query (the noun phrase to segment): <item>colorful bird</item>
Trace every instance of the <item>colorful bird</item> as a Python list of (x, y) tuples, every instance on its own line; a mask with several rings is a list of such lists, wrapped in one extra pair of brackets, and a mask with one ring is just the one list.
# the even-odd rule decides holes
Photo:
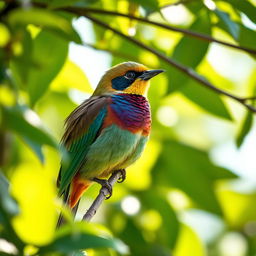
[(125, 169), (137, 160), (143, 151), (150, 132), (151, 122), (150, 108), (146, 96), (149, 86), (149, 79), (164, 71), (162, 70), (148, 70), (144, 65), (133, 62), (125, 62), (113, 67), (105, 73), (92, 96), (86, 100), (71, 113), (65, 122), (66, 128), (62, 140), (63, 144), (69, 152), (70, 159), (69, 164), (61, 166), (58, 178), (59, 194), (64, 194), (64, 201), (72, 208), (77, 204), (83, 193), (93, 181), (107, 187), (111, 197), (112, 189), (105, 178), (106, 178), (115, 171), (122, 170), (122, 179), (125, 179)]

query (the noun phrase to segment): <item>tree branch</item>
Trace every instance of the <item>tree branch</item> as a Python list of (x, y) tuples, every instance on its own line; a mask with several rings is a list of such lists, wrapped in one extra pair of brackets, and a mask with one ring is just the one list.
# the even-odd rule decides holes
[(164, 61), (173, 66), (184, 73), (192, 78), (197, 81), (204, 86), (216, 92), (217, 93), (224, 95), (240, 103), (245, 106), (245, 107), (251, 111), (256, 113), (256, 108), (249, 104), (247, 104), (245, 99), (249, 99), (248, 98), (244, 98), (237, 96), (236, 96), (221, 89), (215, 86), (204, 78), (191, 68), (189, 68), (165, 56), (165, 55), (151, 47), (148, 46), (134, 38), (128, 36), (113, 28), (94, 17), (84, 14), (83, 16), (87, 17), (89, 19), (95, 23), (109, 30), (110, 30), (120, 36), (144, 49), (152, 53)]
[[(104, 187), (102, 187), (99, 193), (99, 194), (90, 207), (84, 215), (83, 218), (83, 220), (89, 222), (96, 213), (98, 209), (102, 203), (106, 198), (108, 194), (108, 190)], [(114, 184), (118, 181), (122, 174), (121, 172), (117, 171), (118, 172), (114, 172), (108, 180), (109, 184), (113, 187)]]
[[(164, 24), (133, 16), (129, 14), (123, 14), (118, 12), (92, 8), (68, 7), (63, 7), (57, 9), (62, 10), (78, 15), (86, 17), (95, 23), (109, 30), (144, 49), (152, 53), (161, 59), (192, 78), (197, 81), (201, 84), (217, 93), (227, 96), (240, 103), (246, 107), (249, 110), (256, 113), (256, 108), (251, 105), (246, 103), (248, 98), (245, 98), (233, 95), (215, 86), (200, 75), (191, 68), (185, 66), (177, 62), (151, 47), (148, 46), (134, 38), (130, 37), (111, 27), (107, 24), (98, 19), (87, 14), (89, 12), (101, 14), (115, 15), (125, 17), (143, 22), (154, 25), (174, 31), (179, 32), (204, 40), (221, 44), (248, 52), (256, 55), (256, 50), (240, 46), (235, 45), (221, 41), (206, 35), (191, 31), (174, 27)], [(47, 7), (45, 4), (39, 3), (35, 3), (36, 6)]]
[(71, 12), (78, 15), (85, 16), (89, 13), (101, 14), (106, 15), (119, 16), (124, 17), (135, 20), (152, 25), (153, 25), (169, 30), (176, 32), (179, 32), (192, 37), (202, 40), (210, 42), (214, 42), (223, 45), (246, 52), (256, 55), (256, 49), (252, 49), (250, 48), (232, 44), (221, 40), (216, 39), (208, 35), (203, 34), (185, 29), (175, 27), (170, 25), (164, 24), (158, 22), (147, 20), (149, 19), (134, 16), (130, 14), (118, 13), (120, 12), (113, 11), (109, 11), (101, 9), (91, 8), (69, 7), (58, 8), (65, 11)]
[(121, 52), (106, 48), (100, 47), (96, 45), (90, 43), (84, 42), (83, 41), (83, 45), (91, 48), (95, 50), (102, 51), (103, 51), (117, 57), (121, 58), (125, 60), (135, 58), (132, 55), (123, 53)]

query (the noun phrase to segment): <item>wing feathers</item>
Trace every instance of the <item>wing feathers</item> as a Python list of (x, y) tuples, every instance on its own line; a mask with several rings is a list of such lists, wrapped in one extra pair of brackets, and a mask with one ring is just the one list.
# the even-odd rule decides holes
[(86, 132), (90, 125), (96, 117), (99, 112), (103, 107), (107, 105), (109, 101), (109, 97), (103, 96), (93, 96), (85, 101), (72, 112), (68, 117), (65, 122), (65, 126), (66, 126), (65, 132), (62, 138), (62, 143), (69, 149), (73, 142), (80, 137)]
[(110, 98), (107, 96), (94, 96), (84, 102), (73, 111), (69, 116), (66, 121), (66, 130), (64, 134), (62, 139), (62, 143), (66, 146), (70, 154), (70, 164), (67, 166), (61, 166), (61, 172), (58, 177), (59, 189), (59, 193), (62, 194), (69, 185), (72, 179), (79, 170), (84, 163), (84, 160), (90, 146), (96, 138), (103, 123), (107, 111), (106, 107), (108, 103)]

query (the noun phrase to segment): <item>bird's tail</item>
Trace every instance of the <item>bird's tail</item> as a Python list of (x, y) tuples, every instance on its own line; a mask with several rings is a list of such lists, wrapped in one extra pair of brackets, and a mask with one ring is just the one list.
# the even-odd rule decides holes
[[(73, 180), (72, 183), (72, 185), (68, 187), (64, 193), (63, 199), (64, 205), (68, 205), (72, 210), (73, 215), (75, 219), (75, 217), (79, 204), (81, 196), (90, 185), (91, 183), (91, 181), (87, 180), (81, 180), (78, 175), (76, 175)], [(57, 224), (57, 228), (58, 228), (65, 223), (65, 222), (64, 218), (62, 214), (60, 214)]]
[[(64, 205), (67, 205), (69, 200), (69, 190), (70, 186), (69, 186), (64, 193), (63, 197), (63, 201)], [(56, 229), (57, 229), (65, 223), (65, 220), (62, 213), (60, 213), (57, 224)]]

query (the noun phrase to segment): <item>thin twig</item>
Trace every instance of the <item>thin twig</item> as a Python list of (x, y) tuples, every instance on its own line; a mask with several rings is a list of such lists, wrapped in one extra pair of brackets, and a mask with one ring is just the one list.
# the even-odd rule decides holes
[[(102, 187), (99, 193), (99, 194), (90, 207), (84, 215), (83, 218), (83, 220), (89, 222), (96, 213), (98, 209), (102, 203), (106, 198), (108, 194), (108, 192), (107, 188), (103, 187)], [(116, 171), (118, 172), (114, 172), (108, 180), (109, 184), (113, 187), (114, 184), (118, 181), (122, 174), (123, 173)]]
[[(134, 38), (130, 37), (111, 27), (107, 24), (98, 19), (87, 14), (89, 12), (100, 14), (105, 14), (121, 16), (136, 20), (171, 30), (179, 32), (204, 40), (211, 42), (215, 42), (221, 44), (238, 49), (251, 53), (256, 54), (256, 50), (243, 47), (227, 43), (216, 39), (209, 36), (183, 29), (177, 28), (164, 24), (147, 20), (147, 19), (136, 17), (129, 14), (124, 14), (113, 11), (108, 11), (100, 9), (90, 8), (63, 7), (58, 9), (70, 12), (74, 14), (86, 17), (95, 23), (109, 30), (144, 49), (145, 49), (152, 53), (164, 61), (173, 66), (206, 87), (218, 93), (226, 96), (231, 98), (245, 106), (248, 109), (253, 112), (256, 112), (256, 108), (248, 103), (247, 105), (245, 98), (236, 96), (229, 93), (221, 89), (216, 87), (211, 83), (192, 69), (181, 64), (169, 58), (160, 52), (155, 50), (154, 48), (148, 46)], [(46, 5), (41, 3), (35, 5), (42, 7), (46, 7)]]
[(250, 105), (245, 102), (244, 98), (231, 94), (221, 89), (216, 87), (211, 83), (204, 78), (191, 68), (189, 68), (177, 62), (172, 59), (165, 56), (165, 55), (151, 47), (148, 46), (134, 38), (130, 37), (111, 27), (107, 24), (93, 17), (86, 14), (83, 15), (95, 23), (107, 29), (132, 42), (142, 48), (152, 53), (164, 61), (173, 66), (184, 73), (200, 83), (201, 84), (217, 93), (224, 95), (231, 98), (245, 106), (248, 109), (253, 112), (256, 112), (256, 108)]
[(242, 101), (246, 102), (247, 101), (255, 101), (256, 100), (256, 96), (251, 96), (253, 97), (248, 97), (242, 98)]
[(132, 55), (124, 53), (107, 48), (100, 47), (96, 45), (90, 43), (84, 42), (83, 41), (83, 45), (91, 48), (95, 50), (107, 52), (105, 53), (109, 53), (117, 57), (124, 59), (130, 59), (135, 58)]
[(63, 7), (58, 9), (74, 13), (75, 14), (83, 16), (87, 15), (87, 13), (101, 14), (106, 15), (111, 15), (124, 17), (135, 20), (152, 25), (153, 25), (169, 30), (176, 32), (179, 32), (192, 37), (202, 40), (210, 42), (214, 42), (220, 44), (233, 48), (247, 52), (251, 54), (256, 54), (256, 49), (252, 49), (247, 47), (236, 45), (220, 40), (214, 38), (208, 35), (203, 34), (193, 31), (185, 29), (175, 27), (170, 25), (164, 24), (146, 19), (146, 18), (137, 17), (130, 14), (118, 13), (120, 12), (113, 11), (109, 11), (101, 9), (91, 8), (69, 7)]

